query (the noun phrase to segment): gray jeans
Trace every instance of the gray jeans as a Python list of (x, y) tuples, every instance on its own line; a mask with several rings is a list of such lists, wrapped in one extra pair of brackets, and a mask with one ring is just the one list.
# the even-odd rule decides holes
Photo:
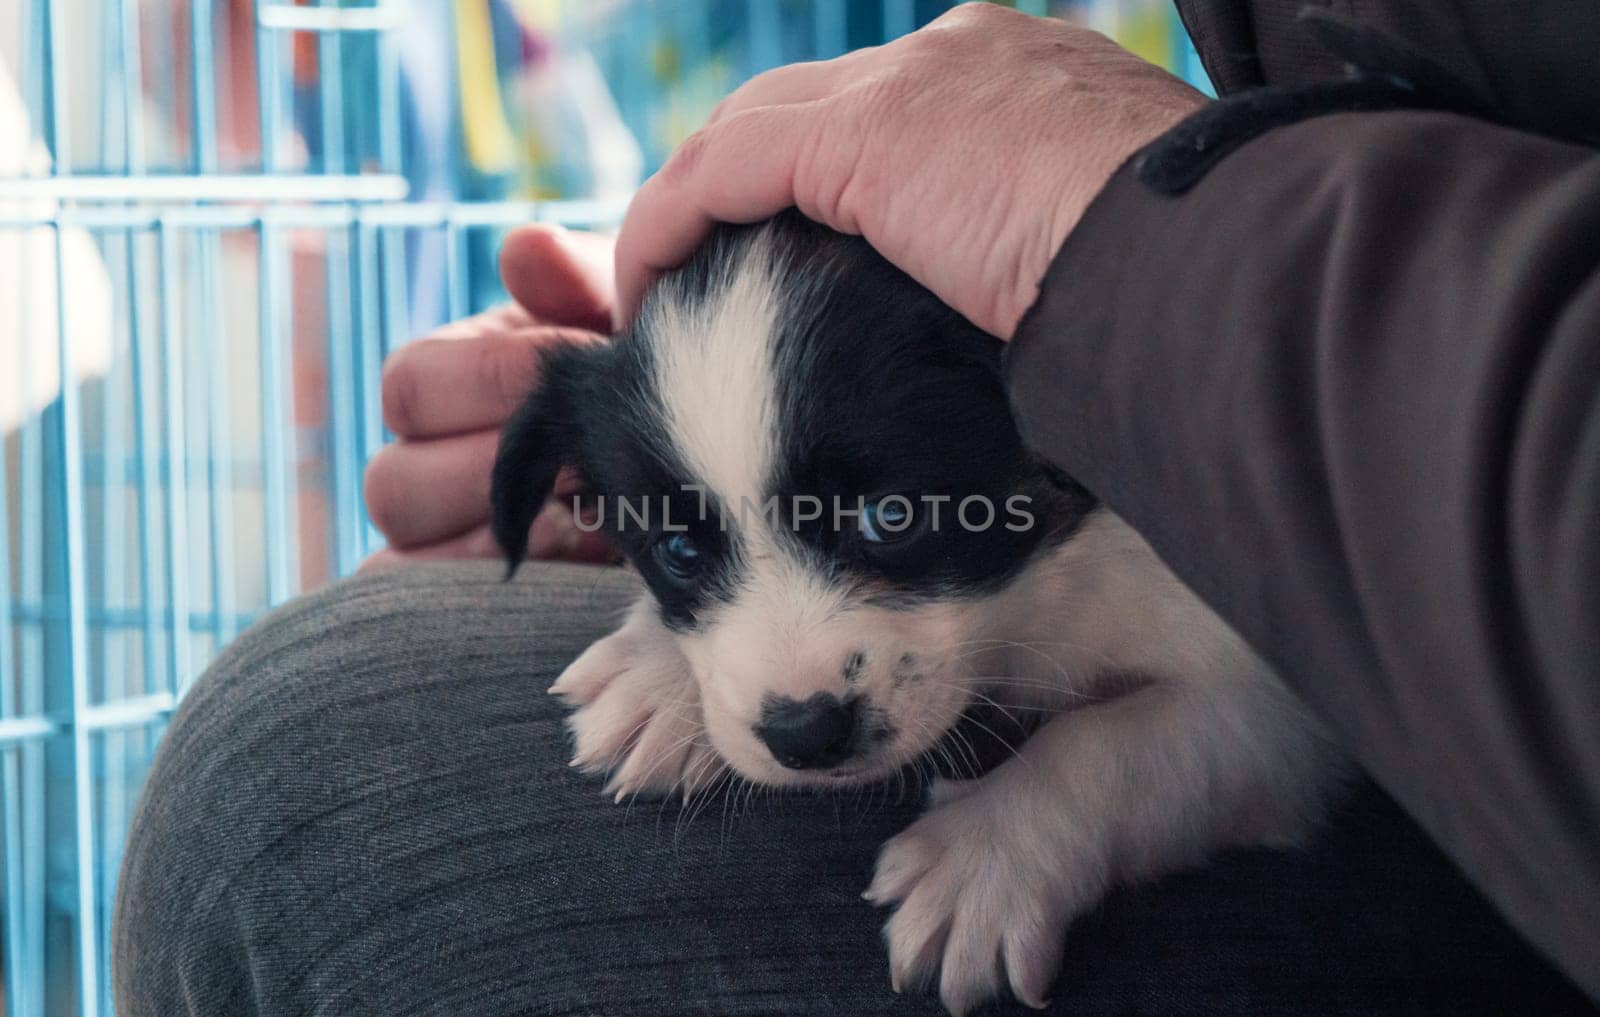
[[(918, 814), (915, 795), (737, 795), (690, 805), (614, 805), (570, 768), (561, 707), (543, 692), (568, 661), (613, 624), (637, 588), (620, 570), (539, 564), (503, 585), (497, 564), (418, 567), (346, 582), (288, 605), (240, 637), (186, 698), (164, 739), (131, 830), (114, 926), (115, 982), (121, 1016), (359, 1014), (383, 1015), (640, 1014), (940, 1014), (932, 999), (894, 997), (878, 933), (883, 917), (860, 900), (879, 844)], [(1590, 1014), (1584, 999), (1516, 938), (1388, 800), (1370, 788), (1360, 791), (1314, 847), (1301, 853), (1236, 852), (1201, 870), (1119, 892), (1072, 928), (1051, 1012), (1063, 1014)]]

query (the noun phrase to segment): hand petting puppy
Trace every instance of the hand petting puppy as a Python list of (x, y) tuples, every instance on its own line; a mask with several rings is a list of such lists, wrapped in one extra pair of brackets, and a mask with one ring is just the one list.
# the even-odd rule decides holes
[(1093, 198), (1129, 156), (1207, 102), (1200, 92), (1093, 31), (1061, 21), (1036, 18), (988, 3), (961, 4), (920, 31), (834, 60), (785, 66), (758, 76), (726, 98), (703, 129), (688, 138), (634, 199), (617, 240), (617, 287), (624, 319), (631, 316), (653, 277), (686, 261), (717, 222), (759, 222), (791, 206), (837, 231), (861, 235), (883, 256), (985, 331), (1006, 340), (1035, 297), (1046, 268)]

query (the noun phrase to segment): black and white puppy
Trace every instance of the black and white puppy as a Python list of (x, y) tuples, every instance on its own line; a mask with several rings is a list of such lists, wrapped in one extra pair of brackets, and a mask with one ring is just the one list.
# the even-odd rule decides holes
[(1058, 967), (1065, 927), (1114, 885), (1195, 863), (1222, 846), (1295, 843), (1320, 816), (1340, 766), (1320, 730), (1252, 650), (1175, 578), (1129, 526), (1025, 448), (1014, 426), (1000, 372), (1002, 348), (870, 249), (791, 212), (758, 226), (721, 227), (687, 266), (659, 280), (630, 329), (610, 343), (553, 352), (540, 385), (507, 425), (494, 475), (495, 533), (514, 567), (563, 463), (576, 467), (586, 489), (585, 519), (608, 529), (650, 589), (619, 629), (576, 660), (551, 689), (575, 705), (576, 764), (608, 773), (615, 796), (704, 789), (728, 767), (763, 785), (841, 787), (888, 778), (931, 752), (975, 703), (1049, 716), (1014, 757), (975, 780), (935, 782), (930, 812), (884, 847), (866, 899), (898, 906), (885, 930), (896, 988), (938, 978), (944, 1004), (959, 1015), (1005, 989), (1039, 1007)]

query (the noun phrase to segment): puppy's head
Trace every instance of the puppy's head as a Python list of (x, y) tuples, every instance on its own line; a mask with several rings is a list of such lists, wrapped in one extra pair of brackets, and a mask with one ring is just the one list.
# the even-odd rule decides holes
[(495, 533), (514, 568), (561, 464), (575, 465), (585, 483), (589, 521), (604, 528), (639, 570), (698, 680), (707, 732), (718, 753), (747, 777), (770, 784), (830, 784), (877, 779), (929, 750), (959, 718), (983, 680), (976, 663), (1022, 604), (1018, 581), (1071, 533), (1093, 504), (1086, 493), (1027, 453), (1014, 427), (1000, 375), (1001, 343), (972, 326), (857, 239), (835, 234), (791, 212), (754, 227), (721, 227), (690, 264), (658, 282), (629, 331), (607, 344), (558, 351), (546, 360), (542, 384), (507, 425), (494, 475)]

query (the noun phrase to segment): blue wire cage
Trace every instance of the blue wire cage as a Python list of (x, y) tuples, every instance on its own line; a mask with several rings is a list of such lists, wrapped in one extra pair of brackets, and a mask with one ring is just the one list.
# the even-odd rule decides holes
[[(413, 335), (501, 300), (492, 252), (505, 228), (535, 220), (599, 229), (617, 221), (628, 189), (744, 77), (787, 61), (826, 57), (910, 31), (949, 5), (927, 0), (681, 0), (657, 3), (620, 0), (0, 0), (0, 921), (4, 975), (0, 1014), (110, 1014), (109, 927), (115, 882), (131, 810), (167, 717), (209, 660), (255, 617), (298, 592), (350, 573), (379, 542), (360, 501), (361, 468), (385, 439), (377, 387), (382, 357)], [(1159, 0), (1062, 3), (1016, 0), (1026, 10), (1085, 18), (1196, 79), (1200, 73), (1176, 19)]]

